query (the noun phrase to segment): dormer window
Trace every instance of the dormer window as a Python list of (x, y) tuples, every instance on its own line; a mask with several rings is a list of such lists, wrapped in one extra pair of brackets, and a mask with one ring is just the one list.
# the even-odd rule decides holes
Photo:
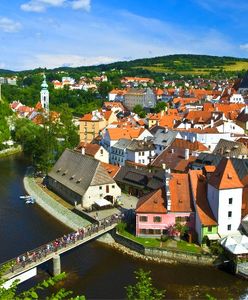
[(67, 174), (68, 170), (65, 170), (62, 175), (63, 176)]
[(61, 169), (62, 168), (57, 169), (56, 173), (57, 172), (58, 174), (61, 170)]

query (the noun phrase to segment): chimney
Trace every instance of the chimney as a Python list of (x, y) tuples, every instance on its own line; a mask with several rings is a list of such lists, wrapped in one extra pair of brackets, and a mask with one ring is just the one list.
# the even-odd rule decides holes
[(192, 142), (193, 144), (196, 140), (196, 137), (194, 136), (192, 136)]
[(169, 182), (171, 177), (170, 173), (170, 169), (166, 169), (168, 170), (165, 170), (165, 188), (167, 203), (167, 208), (166, 206), (167, 211), (170, 211), (171, 209), (171, 199), (170, 195), (171, 197), (169, 186)]
[(214, 121), (211, 117), (211, 128), (215, 127), (214, 126)]
[(81, 149), (81, 154), (84, 155), (85, 155), (85, 148), (83, 146)]
[(185, 160), (188, 160), (189, 158), (189, 149), (185, 149)]

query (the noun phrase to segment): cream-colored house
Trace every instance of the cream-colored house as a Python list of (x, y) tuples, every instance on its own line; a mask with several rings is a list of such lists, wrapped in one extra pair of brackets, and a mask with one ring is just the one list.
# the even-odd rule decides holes
[(107, 126), (112, 123), (117, 121), (117, 117), (113, 111), (99, 111), (97, 110), (85, 115), (80, 119), (79, 134), (80, 132), (80, 141), (89, 143), (98, 136), (101, 131), (102, 130)]
[(66, 200), (74, 205), (75, 204), (80, 204), (84, 209), (91, 210), (94, 206), (114, 205), (121, 193), (121, 189), (119, 187), (103, 166), (101, 162), (89, 156), (83, 155), (79, 152), (67, 149), (66, 149), (56, 163), (47, 177), (47, 182), (48, 188), (52, 190)]

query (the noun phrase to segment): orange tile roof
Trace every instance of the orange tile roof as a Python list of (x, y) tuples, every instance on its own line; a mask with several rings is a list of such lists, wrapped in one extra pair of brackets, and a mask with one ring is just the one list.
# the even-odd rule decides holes
[(85, 148), (85, 154), (90, 156), (94, 157), (99, 150), (100, 149), (100, 145), (96, 144), (92, 144), (84, 142), (80, 142), (80, 143), (77, 148), (77, 150), (82, 150), (80, 149)]
[(165, 192), (163, 188), (162, 188), (147, 194), (140, 198), (137, 204), (136, 209), (136, 213), (165, 213), (167, 212), (165, 204)]
[(216, 188), (217, 189), (221, 190), (222, 189), (228, 189), (243, 188), (243, 185), (240, 180), (236, 172), (230, 159), (224, 158), (223, 158), (218, 165), (216, 169), (212, 174), (209, 180), (209, 184)]
[(210, 226), (217, 225), (217, 223), (210, 207), (207, 198), (207, 184), (206, 177), (203, 175), (201, 170), (190, 170), (189, 174), (191, 186), (192, 193), (194, 197), (196, 210), (200, 219), (201, 223), (205, 226)]
[(188, 174), (171, 173), (171, 178), (169, 182), (170, 195), (171, 203), (171, 211), (174, 212), (191, 212), (192, 210), (192, 202), (190, 188), (189, 183), (189, 179)]
[(205, 165), (204, 168), (207, 173), (212, 173), (216, 170), (216, 166), (212, 165)]
[(174, 126), (175, 121), (178, 121), (182, 119), (182, 117), (181, 116), (173, 115), (165, 115), (159, 120), (158, 125), (164, 127), (173, 128)]
[(191, 141), (182, 139), (176, 138), (172, 143), (169, 148), (172, 149), (178, 148), (187, 149), (194, 151), (208, 151), (208, 148), (206, 146), (199, 142), (198, 141), (192, 142)]
[(143, 128), (137, 128), (127, 127), (125, 128), (108, 128), (107, 130), (109, 134), (111, 140), (118, 140), (122, 138), (131, 139), (138, 138), (140, 135), (145, 129)]
[(119, 172), (120, 168), (119, 166), (106, 163), (102, 162), (101, 163), (101, 164), (111, 177), (114, 178), (117, 174)]
[(246, 175), (242, 180), (242, 182), (244, 186), (242, 198), (242, 217), (245, 217), (248, 213), (248, 175)]
[(103, 113), (104, 118), (108, 121), (111, 116), (113, 112), (110, 110), (111, 111), (107, 111)]

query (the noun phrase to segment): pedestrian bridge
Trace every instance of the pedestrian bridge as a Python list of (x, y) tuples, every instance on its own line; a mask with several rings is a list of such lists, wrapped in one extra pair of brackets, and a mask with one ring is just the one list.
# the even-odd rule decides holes
[(61, 273), (60, 255), (73, 249), (92, 240), (97, 238), (102, 235), (110, 231), (115, 228), (117, 224), (121, 219), (120, 215), (115, 214), (101, 221), (97, 224), (92, 224), (86, 227), (75, 232), (70, 233), (37, 248), (20, 255), (19, 256), (1, 264), (0, 268), (4, 266), (9, 266), (8, 270), (3, 274), (2, 278), (6, 280), (5, 287), (8, 288), (14, 280), (18, 279), (22, 282), (36, 275), (36, 268), (40, 265), (52, 259), (53, 261), (53, 270), (52, 275), (57, 275)]

